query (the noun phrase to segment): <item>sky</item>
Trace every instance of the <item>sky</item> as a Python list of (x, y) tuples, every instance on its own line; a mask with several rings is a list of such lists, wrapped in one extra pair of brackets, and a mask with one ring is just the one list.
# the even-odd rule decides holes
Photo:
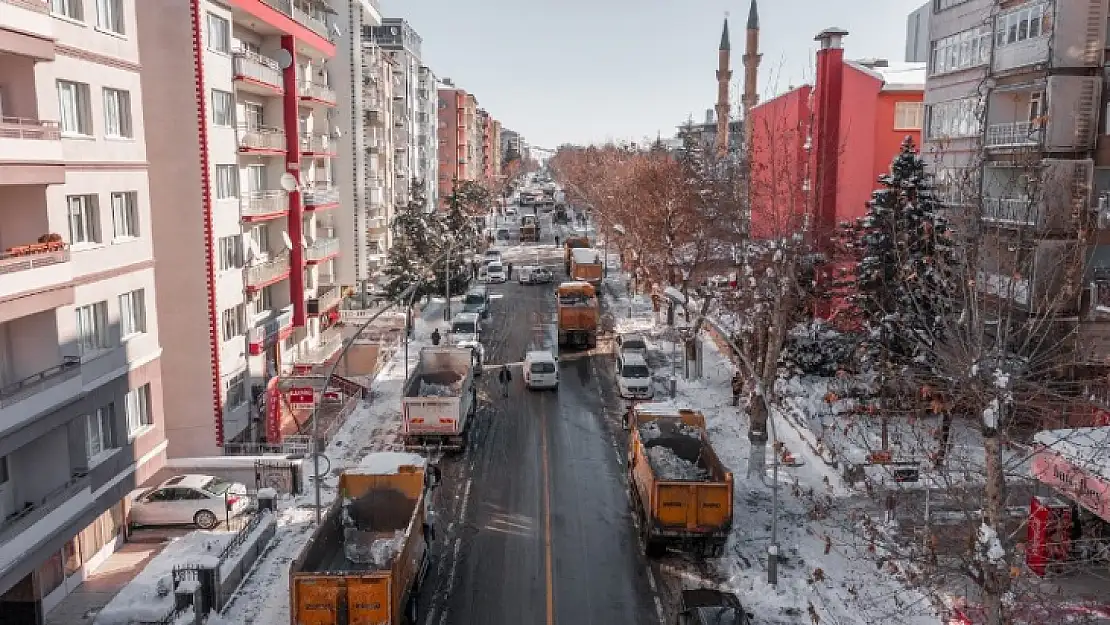
[[(717, 55), (725, 12), (729, 12), (732, 53), (734, 116), (738, 106), (748, 0), (381, 0), (383, 16), (405, 18), (423, 38), (422, 61), (441, 78), (447, 77), (477, 97), (479, 105), (509, 128), (521, 132), (530, 144), (551, 148), (563, 143), (586, 143), (671, 135), (690, 116), (699, 121), (715, 103)], [(816, 33), (836, 25), (850, 32), (844, 43), (846, 59), (877, 57), (900, 63), (904, 57), (906, 17), (925, 0), (761, 0), (759, 4), (761, 51), (759, 90), (761, 100), (812, 80)]]

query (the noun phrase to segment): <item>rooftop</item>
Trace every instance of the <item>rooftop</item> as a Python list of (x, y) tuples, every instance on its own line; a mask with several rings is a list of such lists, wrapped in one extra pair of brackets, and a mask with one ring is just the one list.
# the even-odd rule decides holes
[(883, 81), (882, 91), (920, 91), (925, 89), (927, 63), (907, 63), (903, 62), (891, 63), (876, 59), (860, 59), (856, 60), (846, 61), (846, 65), (850, 66), (857, 70)]

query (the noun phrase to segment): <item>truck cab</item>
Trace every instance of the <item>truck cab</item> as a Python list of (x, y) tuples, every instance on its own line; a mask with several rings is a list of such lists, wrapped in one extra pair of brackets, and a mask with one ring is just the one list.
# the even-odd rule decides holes
[(452, 346), (470, 348), (473, 352), (476, 372), (480, 370), (484, 357), (484, 348), (480, 341), (482, 328), (481, 317), (477, 312), (463, 312), (457, 314), (452, 318), (451, 327), (447, 337), (448, 345)]

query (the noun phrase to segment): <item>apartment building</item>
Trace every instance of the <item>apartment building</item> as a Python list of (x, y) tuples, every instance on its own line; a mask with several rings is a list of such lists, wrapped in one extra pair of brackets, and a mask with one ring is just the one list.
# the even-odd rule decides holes
[(491, 157), (491, 164), (495, 178), (500, 179), (502, 172), (501, 132), (502, 126), (499, 120), (492, 120), (490, 141)]
[(492, 174), (492, 148), (491, 144), (492, 128), (492, 119), (486, 110), (478, 108), (476, 112), (478, 145), (477, 156), (477, 180), (485, 181), (490, 179)]
[(438, 98), (437, 102), (438, 116), (437, 128), (438, 158), (438, 183), (441, 206), (452, 193), (456, 181), (467, 180), (467, 162), (469, 134), (466, 123), (466, 111), (468, 96), (465, 90), (458, 88), (448, 79), (443, 79), (437, 90)]
[(935, 0), (928, 0), (907, 17), (905, 53), (903, 61), (915, 63), (925, 63), (929, 60), (930, 47), (929, 22)]
[(318, 0), (238, 0), (226, 4), (210, 0), (143, 0), (138, 3), (138, 41), (143, 56), (144, 108), (147, 116), (157, 273), (159, 321), (175, 330), (166, 339), (167, 368), (175, 373), (165, 383), (167, 436), (172, 457), (212, 455), (232, 451), (239, 445), (276, 437), (264, 427), (255, 400), (273, 375), (314, 369), (341, 347), (341, 336), (330, 325), (342, 294), (335, 277), (335, 260), (339, 253), (337, 209), (340, 198), (333, 166), (337, 151), (334, 121), (338, 95), (330, 85), (329, 61), (337, 54), (332, 31), (325, 22), (329, 9)]
[(433, 208), (439, 205), (438, 165), (439, 161), (437, 129), (438, 119), (438, 108), (437, 77), (429, 67), (422, 65), (419, 69), (417, 88), (416, 158), (418, 173), (417, 178), (424, 184), (428, 207)]
[(120, 544), (124, 530), (124, 496), (163, 466), (166, 452), (158, 306), (154, 266), (147, 152), (134, 0), (4, 0), (0, 2), (0, 328), (0, 624), (35, 625)]
[(473, 93), (467, 93), (465, 98), (463, 115), (464, 119), (466, 138), (465, 162), (460, 163), (464, 173), (460, 176), (460, 180), (468, 180), (475, 181), (481, 178), (482, 132), (478, 115), (478, 102)]
[(519, 159), (521, 156), (521, 137), (519, 133), (510, 129), (501, 128), (501, 150), (503, 157), (502, 167), (509, 160)]
[(981, 253), (977, 284), (983, 292), (1007, 302), (1020, 312), (1055, 316), (1063, 333), (1077, 338), (1075, 354), (1080, 364), (1103, 366), (1110, 353), (1110, 315), (1101, 312), (1110, 300), (1110, 221), (1102, 195), (1110, 192), (1110, 135), (1108, 131), (1104, 89), (1107, 6), (1102, 0), (1038, 0), (1022, 3), (1001, 3), (988, 0), (938, 0), (932, 5), (929, 26), (931, 45), (926, 94), (925, 152), (930, 155), (946, 203), (956, 220), (974, 210), (997, 243)]

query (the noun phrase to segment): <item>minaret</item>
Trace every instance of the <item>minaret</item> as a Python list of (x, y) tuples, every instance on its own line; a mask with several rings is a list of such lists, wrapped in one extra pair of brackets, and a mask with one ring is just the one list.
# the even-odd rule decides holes
[(719, 156), (723, 157), (727, 154), (729, 147), (729, 137), (728, 133), (730, 116), (729, 87), (732, 75), (730, 68), (730, 47), (728, 21), (726, 14), (719, 49), (719, 67), (716, 73), (718, 84), (718, 98), (716, 106), (716, 148)]
[(741, 98), (741, 105), (743, 113), (744, 143), (743, 148), (746, 152), (750, 148), (752, 131), (752, 125), (750, 121), (750, 112), (758, 103), (757, 85), (758, 69), (762, 56), (759, 52), (759, 22), (757, 6), (757, 0), (751, 0), (749, 14), (746, 26), (746, 37), (745, 52), (742, 58), (744, 73), (743, 92)]

